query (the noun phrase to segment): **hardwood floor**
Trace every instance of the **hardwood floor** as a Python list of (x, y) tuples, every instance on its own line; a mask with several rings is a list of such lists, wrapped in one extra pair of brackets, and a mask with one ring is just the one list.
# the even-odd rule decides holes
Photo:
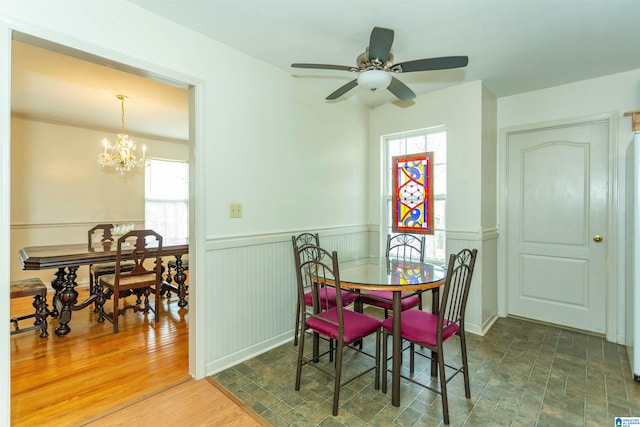
[[(75, 312), (70, 323), (71, 333), (64, 337), (57, 336), (54, 331), (57, 326), (57, 319), (49, 319), (49, 338), (39, 338), (37, 330), (11, 336), (11, 422), (13, 426), (53, 425), (60, 426), (82, 425), (130, 402), (134, 402), (191, 379), (188, 370), (188, 309), (179, 309), (175, 295), (169, 300), (163, 297), (159, 323), (154, 322), (152, 312), (147, 316), (129, 311), (120, 318), (120, 332), (113, 335), (111, 322), (97, 323), (97, 314), (90, 308)], [(16, 316), (32, 312), (31, 297), (11, 300), (11, 315)], [(80, 290), (79, 300), (86, 298), (86, 291)], [(47, 298), (50, 306), (52, 294)]]
[[(238, 426), (249, 427), (272, 426), (267, 421), (210, 378), (199, 380), (190, 380), (163, 391), (153, 396), (127, 406), (87, 424), (86, 427), (108, 427), (121, 426), (154, 427), (160, 425), (202, 426)], [(178, 403), (182, 410), (176, 410)]]

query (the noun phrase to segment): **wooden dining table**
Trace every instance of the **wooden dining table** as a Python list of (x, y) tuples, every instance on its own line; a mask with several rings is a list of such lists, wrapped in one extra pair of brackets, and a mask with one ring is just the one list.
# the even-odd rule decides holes
[[(77, 302), (78, 296), (76, 279), (78, 268), (83, 265), (88, 265), (116, 262), (116, 245), (103, 246), (100, 242), (90, 246), (86, 244), (67, 244), (26, 247), (19, 250), (19, 259), (23, 270), (39, 270), (56, 269), (55, 276), (51, 283), (54, 293), (52, 308), (51, 312), (52, 316), (59, 316), (59, 325), (55, 331), (56, 335), (61, 336), (67, 335), (71, 330), (69, 323), (71, 319), (72, 312), (83, 309), (93, 303), (98, 295), (94, 293), (93, 286), (90, 286), (91, 292), (88, 298), (81, 302)], [(186, 306), (186, 289), (184, 269), (181, 256), (188, 254), (189, 246), (187, 239), (164, 239), (160, 256), (165, 257), (175, 257), (176, 263), (176, 271), (174, 278), (180, 301), (185, 303), (181, 307)], [(154, 247), (151, 243), (148, 248), (151, 254), (155, 255)]]
[[(402, 344), (401, 329), (401, 303), (403, 295), (431, 289), (432, 300), (431, 309), (434, 314), (438, 314), (439, 306), (439, 287), (445, 283), (447, 269), (443, 266), (417, 260), (393, 259), (382, 257), (380, 258), (363, 258), (349, 261), (339, 262), (340, 282), (342, 288), (354, 290), (361, 293), (374, 290), (384, 290), (393, 292), (392, 306), (393, 312), (393, 325), (392, 338), (393, 342), (392, 363), (392, 406), (400, 406), (400, 379)], [(432, 376), (438, 375), (436, 365), (432, 361), (431, 372)], [(385, 376), (387, 374), (386, 361), (381, 361), (385, 364), (382, 371)]]

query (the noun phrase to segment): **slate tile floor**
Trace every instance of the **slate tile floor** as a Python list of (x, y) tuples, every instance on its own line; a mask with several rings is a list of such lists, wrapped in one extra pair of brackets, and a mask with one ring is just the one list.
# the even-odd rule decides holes
[[(449, 383), (450, 426), (595, 426), (599, 427), (614, 426), (614, 417), (640, 417), (640, 383), (632, 380), (625, 347), (608, 342), (599, 337), (513, 318), (500, 318), (484, 337), (467, 333), (472, 399), (465, 400), (462, 379), (460, 374)], [(300, 392), (294, 390), (297, 348), (288, 343), (218, 374), (214, 378), (249, 406), (276, 426), (443, 426), (439, 395), (406, 381), (401, 381), (401, 404), (398, 408), (391, 406), (390, 395), (374, 389), (373, 372), (342, 388), (338, 417), (331, 416), (332, 379), (316, 369), (304, 367)], [(371, 362), (368, 358), (346, 351), (344, 367)], [(416, 357), (416, 376), (429, 379), (428, 360)], [(445, 350), (445, 356), (457, 362), (459, 345), (455, 337)], [(370, 337), (365, 345), (373, 345), (374, 337)], [(408, 366), (403, 366), (404, 373), (408, 375)]]

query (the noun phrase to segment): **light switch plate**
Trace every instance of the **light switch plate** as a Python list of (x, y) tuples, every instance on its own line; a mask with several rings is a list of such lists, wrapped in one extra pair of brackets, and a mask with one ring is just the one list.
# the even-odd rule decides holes
[(230, 218), (241, 218), (242, 216), (242, 204), (240, 203), (231, 203), (230, 206), (230, 212), (229, 214)]

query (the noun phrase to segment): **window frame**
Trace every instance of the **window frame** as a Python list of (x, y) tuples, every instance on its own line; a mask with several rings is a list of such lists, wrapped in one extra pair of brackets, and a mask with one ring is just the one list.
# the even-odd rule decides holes
[[(388, 234), (397, 234), (392, 231), (394, 194), (392, 185), (393, 173), (392, 157), (400, 155), (413, 154), (423, 152), (434, 152), (434, 180), (433, 187), (434, 191), (433, 198), (435, 216), (433, 225), (434, 229), (434, 235), (424, 235), (426, 240), (425, 249), (425, 261), (436, 262), (446, 262), (446, 196), (447, 192), (446, 183), (446, 168), (447, 130), (446, 126), (442, 125), (422, 129), (385, 135), (381, 137), (382, 150), (383, 154), (381, 163), (382, 173), (382, 201), (381, 205), (382, 215), (380, 246), (383, 254), (386, 247), (386, 239)], [(407, 150), (408, 139), (423, 137), (424, 141), (422, 146), (414, 150)], [(404, 147), (402, 152), (392, 152), (390, 143), (401, 139)], [(444, 142), (430, 141), (430, 138), (444, 138)], [(444, 178), (444, 185), (437, 183), (437, 177)], [(438, 150), (433, 148), (439, 144), (445, 145)], [(440, 160), (444, 150), (444, 161)], [(443, 133), (443, 136), (436, 136)]]
[[(145, 203), (144, 208), (145, 228), (150, 228), (155, 230), (165, 238), (172, 239), (179, 239), (188, 238), (189, 230), (189, 162), (181, 160), (154, 158), (147, 158), (145, 169)], [(162, 192), (160, 197), (151, 193), (154, 191), (150, 188), (153, 184), (150, 181), (154, 178), (151, 174), (152, 166), (152, 162), (165, 163), (173, 163), (183, 165), (186, 169), (176, 177), (185, 180), (179, 185), (182, 187), (179, 192), (177, 189)], [(155, 224), (149, 213), (149, 203), (162, 203), (175, 205), (175, 210), (183, 213), (178, 215), (182, 220), (177, 219), (172, 223), (182, 223), (179, 225), (170, 227), (171, 231), (166, 227)], [(174, 195), (177, 194), (177, 197), (167, 197), (167, 195)], [(162, 177), (167, 177), (164, 173)]]

